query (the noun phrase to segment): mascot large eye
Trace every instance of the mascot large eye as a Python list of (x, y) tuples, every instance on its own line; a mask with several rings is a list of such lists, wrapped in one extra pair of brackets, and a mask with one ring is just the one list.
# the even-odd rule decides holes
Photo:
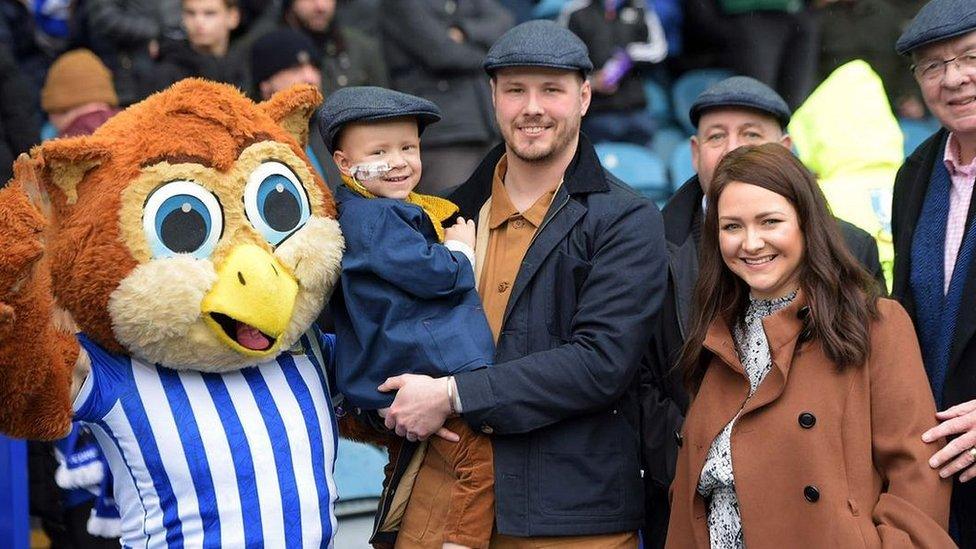
[(291, 234), (304, 225), (310, 216), (310, 207), (309, 200), (304, 188), (294, 173), (281, 162), (269, 161), (262, 164), (250, 174), (244, 192), (244, 203), (246, 215), (253, 225), (266, 239), (271, 244), (277, 246)]
[(212, 193), (198, 184), (187, 181), (174, 181), (162, 185), (149, 196), (143, 211), (143, 228), (154, 257), (169, 257), (183, 252), (202, 259), (211, 255), (221, 235), (223, 228), (223, 216), (220, 204)]

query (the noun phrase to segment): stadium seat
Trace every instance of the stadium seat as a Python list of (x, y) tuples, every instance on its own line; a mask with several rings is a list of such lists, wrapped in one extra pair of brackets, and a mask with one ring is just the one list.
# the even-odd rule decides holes
[(386, 452), (374, 446), (340, 438), (334, 475), (337, 488), (340, 498), (336, 508), (337, 515), (353, 514), (375, 510), (377, 500), (381, 495), (384, 476), (383, 470), (388, 460)]
[(692, 157), (690, 145), (686, 144), (685, 145), (676, 147), (669, 158), (669, 171), (675, 190), (682, 185), (689, 179), (696, 174), (695, 170), (692, 164)]
[(928, 118), (919, 120), (915, 119), (907, 119), (899, 118), (898, 122), (904, 136), (904, 151), (907, 158), (918, 146), (939, 129), (940, 125), (934, 118)]
[(605, 168), (617, 177), (645, 196), (654, 200), (662, 200), (668, 198), (672, 191), (670, 183), (667, 177), (665, 165), (657, 155), (648, 148), (629, 143), (605, 142), (595, 146), (601, 162)]
[(670, 159), (675, 148), (682, 146), (687, 147), (689, 136), (681, 129), (673, 125), (667, 125), (658, 129), (655, 133), (651, 144), (651, 148), (660, 159)]
[(695, 129), (691, 122), (688, 114), (690, 107), (700, 93), (713, 84), (726, 78), (733, 76), (732, 72), (722, 69), (702, 69), (687, 72), (677, 79), (671, 89), (674, 117), (689, 133), (693, 133)]
[(644, 80), (644, 90), (647, 103), (646, 110), (654, 119), (660, 125), (670, 124), (672, 121), (672, 112), (669, 99), (668, 94), (664, 88), (654, 80), (648, 78)]
[(538, 19), (556, 19), (567, 0), (540, 0), (533, 9), (532, 14), (533, 18)]

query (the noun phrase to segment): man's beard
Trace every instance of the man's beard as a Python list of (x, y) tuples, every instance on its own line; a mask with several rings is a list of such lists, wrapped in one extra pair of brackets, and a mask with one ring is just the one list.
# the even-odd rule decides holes
[[(550, 146), (544, 149), (531, 150), (531, 144), (528, 150), (522, 150), (510, 145), (509, 148), (516, 157), (525, 162), (534, 163), (544, 163), (563, 152), (572, 142), (575, 136), (579, 135), (580, 125), (580, 121), (577, 117), (574, 124), (567, 123), (562, 130), (555, 134)], [(517, 132), (520, 130), (516, 129), (513, 131)]]

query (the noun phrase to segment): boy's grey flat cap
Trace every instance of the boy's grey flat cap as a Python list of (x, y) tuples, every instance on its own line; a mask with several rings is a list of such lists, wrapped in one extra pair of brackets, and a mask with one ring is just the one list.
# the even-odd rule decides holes
[(373, 121), (405, 117), (415, 117), (421, 134), (426, 126), (441, 119), (441, 112), (437, 105), (428, 100), (408, 94), (379, 87), (361, 86), (341, 88), (331, 94), (324, 102), (317, 116), (318, 127), (323, 140), (330, 152), (335, 152), (336, 140), (343, 126), (351, 122)]
[(965, 34), (971, 31), (976, 31), (976, 3), (972, 0), (932, 0), (922, 7), (903, 33), (896, 42), (896, 50), (898, 54), (904, 55), (921, 46)]
[(689, 115), (693, 125), (697, 127), (701, 116), (707, 110), (718, 107), (743, 107), (755, 109), (769, 114), (778, 120), (782, 128), (786, 128), (791, 118), (791, 111), (782, 97), (769, 87), (755, 79), (743, 76), (734, 76), (715, 83), (700, 94), (690, 108)]
[(532, 66), (581, 71), (588, 74), (593, 68), (586, 45), (571, 31), (551, 21), (545, 20), (535, 20), (523, 23), (511, 29), (501, 36), (490, 49), (483, 64), (484, 70), (490, 74), (500, 68), (524, 66)]

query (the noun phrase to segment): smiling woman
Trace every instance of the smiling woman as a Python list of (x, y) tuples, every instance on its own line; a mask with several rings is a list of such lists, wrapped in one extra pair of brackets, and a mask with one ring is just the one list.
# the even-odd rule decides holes
[(808, 539), (811, 545), (867, 546), (896, 545), (934, 547), (954, 546), (946, 533), (949, 487), (926, 463), (932, 450), (918, 438), (934, 421), (934, 401), (926, 385), (918, 344), (906, 312), (896, 302), (878, 298), (876, 284), (850, 254), (812, 174), (783, 146), (774, 143), (740, 148), (727, 154), (718, 166), (708, 192), (701, 246), (701, 274), (694, 294), (693, 324), (680, 361), (693, 398), (685, 423), (674, 483), (668, 547), (780, 547)]

